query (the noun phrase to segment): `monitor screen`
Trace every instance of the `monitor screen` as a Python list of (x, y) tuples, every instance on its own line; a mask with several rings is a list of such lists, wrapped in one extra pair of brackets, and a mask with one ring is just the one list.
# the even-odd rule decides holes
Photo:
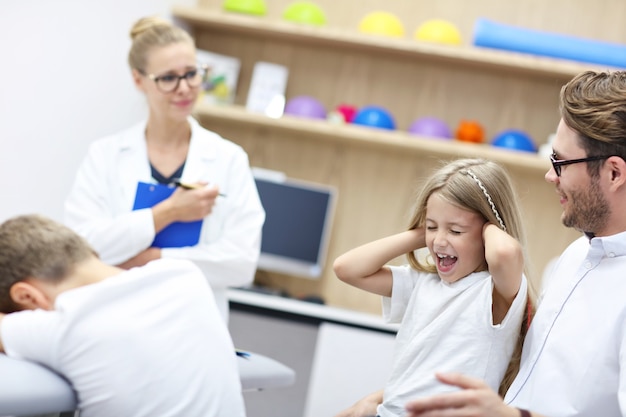
[(266, 213), (266, 217), (262, 232), (261, 252), (258, 265), (258, 269), (309, 278), (318, 278), (322, 273), (324, 267), (334, 208), (336, 193), (336, 189), (331, 186), (307, 182), (288, 178), (281, 173), (266, 170), (254, 169), (255, 181), (262, 204)]

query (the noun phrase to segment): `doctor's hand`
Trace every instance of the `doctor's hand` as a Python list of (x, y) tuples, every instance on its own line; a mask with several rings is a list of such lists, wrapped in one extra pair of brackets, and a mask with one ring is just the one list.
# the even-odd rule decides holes
[(214, 185), (210, 187), (202, 187), (191, 189), (185, 189), (179, 186), (176, 190), (169, 198), (172, 202), (174, 208), (177, 212), (177, 221), (191, 221), (200, 220), (210, 214), (212, 210), (219, 193), (218, 187)]
[(211, 213), (219, 193), (218, 187), (214, 185), (210, 187), (200, 187), (192, 189), (185, 189), (181, 187), (177, 187), (170, 197), (164, 200), (152, 208), (154, 220), (155, 231), (158, 232), (170, 224), (177, 221), (182, 221), (186, 222), (200, 220)]
[(480, 379), (471, 378), (461, 374), (451, 373), (437, 374), (437, 378), (443, 383), (461, 388), (462, 390), (419, 399), (411, 401), (406, 404), (407, 417), (459, 417), (463, 416), (484, 417), (520, 417), (520, 410), (505, 405), (502, 398)]

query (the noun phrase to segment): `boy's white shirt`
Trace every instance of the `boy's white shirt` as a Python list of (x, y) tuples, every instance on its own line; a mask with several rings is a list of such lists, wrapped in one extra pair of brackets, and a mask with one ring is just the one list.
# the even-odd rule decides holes
[(140, 416), (246, 416), (234, 347), (226, 326), (215, 304), (211, 290), (200, 270), (191, 261), (162, 259), (94, 284), (67, 291), (57, 297), (54, 311), (25, 311), (4, 316), (0, 332), (6, 352), (10, 356), (38, 362), (60, 373), (68, 379), (77, 392), (82, 417)]

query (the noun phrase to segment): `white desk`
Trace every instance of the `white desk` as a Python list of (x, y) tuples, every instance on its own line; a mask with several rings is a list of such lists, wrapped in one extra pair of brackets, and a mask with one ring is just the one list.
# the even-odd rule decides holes
[[(0, 353), (0, 416), (11, 415), (28, 415), (54, 413), (75, 410), (77, 403), (75, 393), (67, 381), (55, 373), (44, 367), (31, 362), (14, 359)], [(243, 390), (249, 391), (288, 386), (295, 382), (295, 372), (279, 362), (265, 356), (250, 352), (249, 356), (245, 357), (238, 356), (239, 371)]]
[(257, 308), (263, 310), (281, 312), (287, 315), (292, 315), (311, 318), (320, 322), (327, 322), (343, 324), (354, 327), (380, 331), (395, 334), (399, 328), (399, 325), (386, 323), (381, 316), (359, 312), (347, 309), (301, 301), (296, 299), (288, 298), (265, 294), (244, 289), (228, 289), (228, 297), (231, 304), (248, 306)]
[(228, 294), (230, 302), (229, 328), (235, 345), (274, 358), (297, 371), (297, 381), (287, 388), (259, 394), (245, 393), (249, 417), (313, 417), (334, 415), (365, 395), (383, 387), (387, 379), (398, 326), (386, 323), (380, 315), (370, 314), (278, 296), (271, 293), (241, 289), (229, 289)]

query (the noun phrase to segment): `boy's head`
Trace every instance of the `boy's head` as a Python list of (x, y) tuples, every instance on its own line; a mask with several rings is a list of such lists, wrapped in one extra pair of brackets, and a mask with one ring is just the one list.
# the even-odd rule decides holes
[(60, 282), (71, 273), (77, 264), (94, 256), (96, 254), (86, 241), (70, 229), (50, 219), (37, 215), (21, 215), (5, 221), (0, 226), (0, 312), (9, 313), (23, 309), (12, 290), (15, 284), (26, 280), (33, 279), (55, 284)]

